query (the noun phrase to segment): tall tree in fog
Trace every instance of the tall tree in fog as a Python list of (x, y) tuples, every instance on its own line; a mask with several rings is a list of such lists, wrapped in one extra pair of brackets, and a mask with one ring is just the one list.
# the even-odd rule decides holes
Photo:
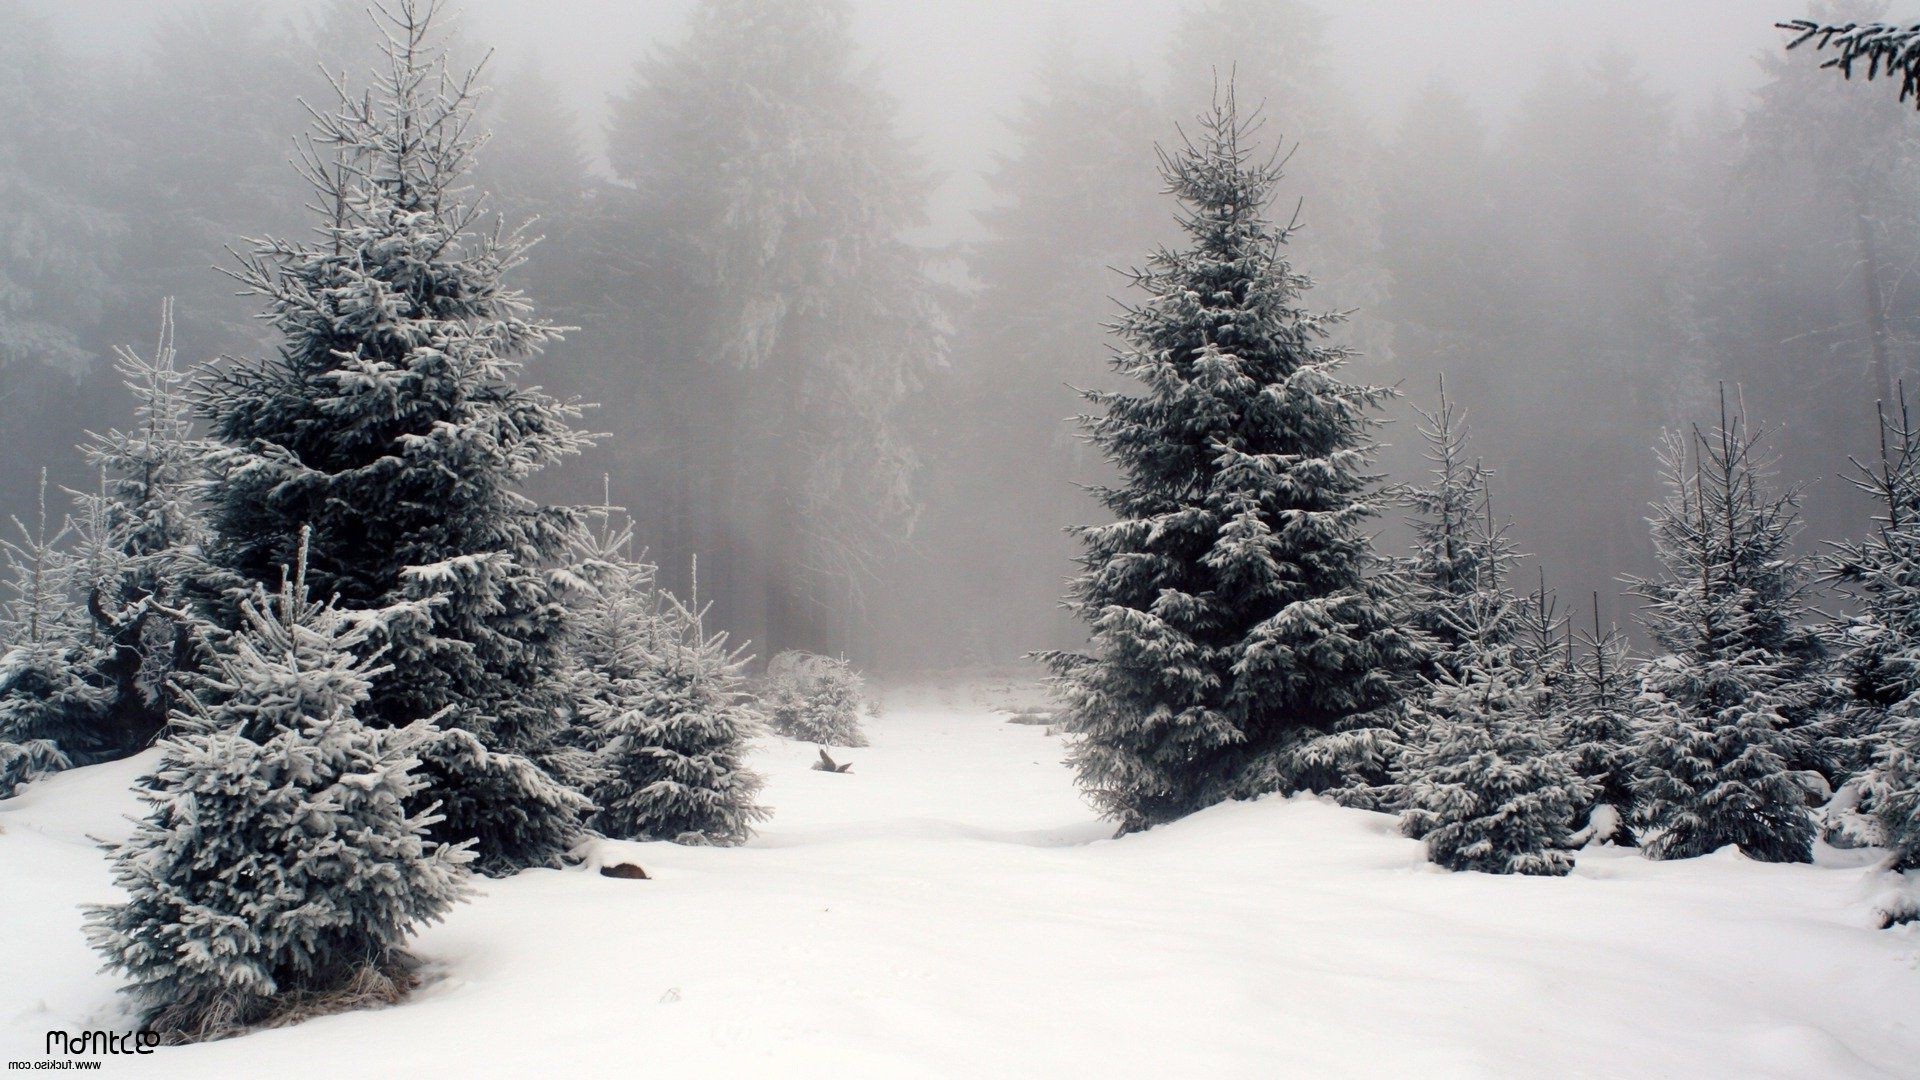
[(419, 0), (401, 0), (380, 14), (387, 38), (385, 61), (364, 94), (341, 86), (331, 110), (317, 111), (303, 164), (318, 219), (312, 240), (258, 240), (234, 273), (282, 339), (271, 359), (226, 365), (205, 388), (213, 451), (213, 550), (229, 605), (278, 578), (300, 549), (313, 590), (352, 609), (385, 610), (404, 600), (424, 601), (424, 617), (395, 618), (382, 632), (387, 669), (376, 677), (366, 716), (393, 727), (433, 716), (452, 731), (420, 751), (445, 820), (434, 827), (449, 840), (478, 839), (479, 867), (490, 872), (551, 863), (571, 844), (582, 806), (532, 762), (550, 748), (562, 706), (557, 679), (568, 616), (549, 568), (567, 552), (581, 523), (576, 512), (534, 503), (518, 490), (533, 473), (576, 452), (582, 439), (568, 424), (577, 410), (517, 384), (523, 363), (556, 335), (504, 278), (520, 261), (524, 243), (462, 197), (479, 136), (472, 127), (474, 75), (454, 76), (429, 24), (432, 8)]
[[(148, 333), (147, 317), (157, 297), (173, 297), (188, 356), (205, 355), (263, 337), (247, 303), (215, 268), (235, 237), (290, 232), (301, 223), (302, 190), (287, 164), (293, 150), (291, 136), (307, 118), (298, 98), (326, 89), (312, 55), (282, 21), (255, 5), (225, 1), (198, 7), (185, 7), (159, 17), (139, 56), (111, 71), (106, 83), (107, 112), (122, 161), (138, 166), (114, 169), (103, 179), (104, 188), (127, 215), (127, 236), (114, 341), (137, 340)], [(358, 29), (363, 37), (370, 29), (363, 14)]]
[[(1015, 144), (989, 178), (998, 204), (978, 216), (990, 235), (969, 249), (969, 268), (981, 284), (956, 339), (952, 366), (933, 381), (919, 409), (930, 441), (925, 489), (927, 510), (914, 558), (902, 559), (897, 573), (917, 579), (927, 608), (912, 617), (963, 650), (954, 661), (1003, 664), (1039, 646), (1065, 646), (1079, 639), (1058, 605), (1060, 570), (1070, 556), (1071, 485), (1100, 477), (1099, 457), (1061, 423), (1077, 404), (1073, 389), (1104, 384), (1103, 327), (1118, 312), (1111, 295), (1121, 283), (1112, 268), (1127, 265), (1172, 226), (1147, 149), (1164, 126), (1133, 72), (1105, 73), (1056, 42), (1041, 65), (1038, 91), (1009, 123)], [(934, 581), (954, 583), (950, 592), (925, 588), (929, 565)]]
[(855, 51), (849, 6), (842, 0), (705, 0), (695, 8), (685, 39), (644, 62), (632, 92), (615, 103), (609, 158), (641, 194), (641, 212), (663, 224), (663, 250), (639, 253), (669, 279), (647, 293), (658, 305), (646, 316), (672, 323), (653, 362), (676, 368), (677, 409), (693, 419), (685, 464), (695, 479), (692, 507), (710, 523), (697, 538), (717, 582), (717, 619), (751, 637), (762, 651), (799, 646), (827, 652), (854, 645), (864, 593), (881, 559), (910, 535), (918, 507), (912, 482), (917, 460), (897, 411), (943, 354), (943, 323), (918, 250), (903, 235), (922, 222), (929, 183), (892, 124), (892, 104)]
[[(1461, 399), (1500, 423), (1481, 428), (1488, 454), (1501, 462), (1508, 505), (1522, 515), (1534, 550), (1546, 564), (1608, 574), (1646, 565), (1646, 539), (1620, 524), (1639, 520), (1656, 491), (1645, 453), (1664, 426), (1679, 423), (1702, 392), (1707, 361), (1694, 294), (1699, 245), (1682, 191), (1686, 180), (1676, 162), (1672, 104), (1649, 87), (1643, 73), (1626, 54), (1608, 53), (1593, 61), (1551, 66), (1528, 95), (1497, 150), (1490, 183), (1499, 212), (1489, 220), (1495, 258), (1477, 266), (1500, 282), (1497, 311), (1486, 314), (1485, 361), (1464, 363), (1456, 387)], [(1574, 484), (1580, 498), (1563, 497)]]
[(1376, 717), (1397, 705), (1399, 677), (1413, 662), (1413, 644), (1372, 575), (1382, 562), (1370, 547), (1366, 523), (1376, 512), (1373, 411), (1392, 391), (1340, 380), (1349, 353), (1323, 340), (1342, 318), (1302, 307), (1309, 280), (1290, 263), (1287, 230), (1268, 217), (1281, 171), (1257, 146), (1228, 89), (1185, 143), (1162, 157), (1169, 191), (1179, 199), (1185, 245), (1156, 252), (1136, 281), (1145, 299), (1121, 317), (1113, 364), (1127, 388), (1086, 393), (1098, 411), (1082, 427), (1120, 472), (1117, 483), (1096, 491), (1114, 521), (1078, 528), (1084, 572), (1070, 583), (1075, 612), (1092, 630), (1089, 652), (1051, 654), (1079, 781), (1099, 808), (1130, 830), (1164, 822), (1227, 798), (1273, 791), (1349, 786), (1355, 762), (1327, 755), (1324, 739), (1378, 726)]
[[(1806, 51), (1760, 56), (1764, 81), (1740, 128), (1743, 169), (1735, 191), (1739, 213), (1769, 223), (1765, 230), (1743, 230), (1728, 254), (1727, 277), (1738, 284), (1747, 303), (1729, 323), (1740, 335), (1728, 343), (1749, 389), (1781, 403), (1794, 440), (1787, 452), (1832, 462), (1868, 450), (1865, 402), (1893, 400), (1895, 382), (1913, 372), (1913, 351), (1920, 342), (1920, 292), (1915, 273), (1920, 264), (1920, 115), (1892, 96), (1847, 83), (1819, 66), (1822, 56)], [(1844, 0), (1816, 8), (1815, 16), (1838, 21), (1866, 21), (1884, 13), (1885, 5), (1867, 0)], [(1836, 488), (1829, 514), (1838, 519), (1853, 509)]]
[(1294, 242), (1303, 264), (1315, 267), (1323, 302), (1334, 310), (1365, 309), (1370, 317), (1344, 331), (1362, 351), (1369, 365), (1383, 365), (1393, 358), (1393, 335), (1383, 303), (1390, 284), (1381, 262), (1379, 146), (1342, 85), (1327, 40), (1327, 16), (1305, 0), (1201, 0), (1184, 15), (1168, 46), (1173, 73), (1170, 94), (1175, 116), (1193, 115), (1208, 105), (1216, 83), (1232, 79), (1244, 108), (1258, 107), (1276, 141), (1284, 139), (1292, 195), (1300, 200), (1303, 228)]
[(47, 30), (15, 4), (0, 10), (0, 509), (30, 516), (35, 478), (47, 460), (49, 448), (70, 444), (78, 434), (72, 421), (83, 376), (98, 363), (99, 327), (114, 274), (121, 222), (80, 178), (98, 175), (107, 160), (95, 135), (80, 67), (55, 44)]

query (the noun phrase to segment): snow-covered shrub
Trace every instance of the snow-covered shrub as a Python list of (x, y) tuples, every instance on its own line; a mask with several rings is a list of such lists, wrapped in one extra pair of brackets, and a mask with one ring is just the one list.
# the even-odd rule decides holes
[(859, 747), (868, 745), (860, 722), (865, 709), (864, 680), (845, 659), (791, 652), (776, 657), (770, 669), (760, 701), (774, 731), (788, 738), (830, 746)]
[(162, 762), (142, 786), (149, 813), (129, 840), (112, 848), (114, 877), (128, 900), (88, 910), (87, 934), (112, 968), (127, 974), (143, 1028), (180, 1041), (216, 1038), (260, 1025), (400, 994), (412, 983), (404, 943), (424, 923), (436, 920), (467, 894), (466, 849), (427, 839), (436, 815), (408, 808), (422, 786), (415, 754), (438, 733), (427, 720), (399, 729), (372, 729), (356, 717), (380, 668), (356, 651), (375, 619), (370, 613), (349, 613), (309, 600), (300, 567), (275, 596), (260, 593), (242, 605), (244, 623), (215, 653), (188, 700), (191, 711), (174, 717), (185, 732), (162, 743)]

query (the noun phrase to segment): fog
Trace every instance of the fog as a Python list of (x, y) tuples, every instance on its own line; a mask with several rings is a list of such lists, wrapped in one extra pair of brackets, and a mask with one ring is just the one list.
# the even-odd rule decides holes
[[(1631, 620), (1619, 576), (1652, 569), (1645, 508), (1660, 492), (1654, 447), (1662, 431), (1717, 416), (1720, 387), (1777, 430), (1778, 481), (1802, 486), (1805, 549), (1864, 530), (1872, 508), (1840, 479), (1850, 456), (1872, 453), (1874, 405), (1920, 358), (1920, 118), (1885, 86), (1843, 82), (1772, 26), (1790, 17), (1913, 19), (1920, 3), (1612, 3), (1239, 0), (851, 3), (844, 24), (794, 15), (828, 0), (465, 0), (459, 49), (489, 59), (491, 143), (475, 181), (502, 214), (546, 236), (518, 277), (544, 314), (578, 329), (528, 368), (528, 379), (596, 403), (597, 448), (539, 479), (542, 497), (597, 502), (604, 475), (671, 585), (698, 592), (759, 655), (790, 646), (846, 654), (881, 670), (1003, 664), (1077, 639), (1056, 603), (1074, 551), (1061, 527), (1097, 516), (1077, 486), (1103, 474), (1065, 420), (1081, 408), (1071, 389), (1107, 379), (1102, 324), (1127, 297), (1123, 269), (1176, 235), (1153, 155), (1229, 75), (1262, 111), (1270, 144), (1292, 150), (1280, 217), (1301, 206), (1294, 262), (1318, 281), (1316, 304), (1350, 310), (1355, 376), (1400, 386), (1382, 464), (1396, 482), (1421, 480), (1412, 405), (1431, 406), (1441, 373), (1468, 418), (1514, 538), (1582, 619)], [(0, 510), (29, 515), (38, 469), (80, 487), (86, 470), (68, 446), (131, 409), (105, 364), (113, 345), (147, 341), (162, 297), (175, 297), (182, 354), (195, 360), (266, 355), (273, 345), (215, 267), (244, 236), (297, 233), (307, 215), (288, 160), (321, 65), (359, 75), (368, 27), (352, 2), (10, 0), (0, 18), (0, 388)], [(841, 119), (831, 155), (778, 147), (748, 161), (728, 154), (755, 143), (748, 86), (792, 88), (778, 108)], [(1385, 552), (1406, 542), (1392, 510), (1379, 522)], [(757, 38), (729, 22), (761, 9)]]

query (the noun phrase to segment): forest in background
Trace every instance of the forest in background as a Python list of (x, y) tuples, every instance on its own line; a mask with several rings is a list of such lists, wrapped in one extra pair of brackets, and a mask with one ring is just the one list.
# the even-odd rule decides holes
[[(1385, 131), (1362, 115), (1328, 51), (1324, 18), (1296, 0), (1223, 0), (1189, 7), (1152, 71), (1117, 66), (1064, 40), (1050, 48), (992, 172), (978, 239), (928, 242), (926, 223), (934, 177), (861, 46), (852, 13), (797, 33), (774, 13), (725, 26), (690, 24), (636, 55), (600, 138), (578, 119), (554, 79), (529, 66), (495, 69), (476, 181), (508, 223), (539, 218), (521, 284), (570, 335), (528, 370), (550, 392), (600, 403), (585, 425), (611, 437), (542, 481), (542, 497), (597, 504), (604, 474), (669, 586), (685, 588), (696, 556), (713, 619), (764, 657), (788, 646), (843, 653), (877, 669), (1012, 663), (1030, 650), (1074, 644), (1079, 632), (1055, 604), (1073, 549), (1060, 529), (1095, 513), (1071, 483), (1099, 480), (1097, 458), (1062, 420), (1081, 409), (1071, 389), (1109, 380), (1105, 331), (1132, 266), (1173, 231), (1150, 154), (1230, 70), (1265, 118), (1267, 138), (1293, 147), (1281, 200), (1302, 200), (1294, 263), (1316, 278), (1315, 304), (1357, 309), (1348, 334), (1366, 379), (1401, 385), (1387, 463), (1397, 480), (1419, 478), (1411, 405), (1432, 406), (1441, 372), (1494, 476), (1492, 498), (1563, 597), (1599, 596), (1603, 619), (1627, 621), (1619, 574), (1650, 572), (1647, 509), (1661, 491), (1655, 449), (1663, 430), (1710, 421), (1721, 381), (1772, 426), (1783, 480), (1803, 484), (1804, 546), (1860, 532), (1871, 510), (1838, 476), (1875, 447), (1874, 403), (1911, 375), (1916, 348), (1916, 115), (1889, 95), (1860, 94), (1805, 53), (1763, 53), (1758, 91), (1699, 108), (1657, 92), (1629, 53), (1597, 44), (1584, 55), (1514, 59), (1541, 72), (1511, 116), (1484, 116), (1444, 82), (1427, 84)], [(71, 444), (122, 421), (129, 404), (107, 359), (116, 344), (146, 344), (161, 297), (173, 297), (183, 359), (264, 355), (268, 334), (229, 279), (211, 269), (238, 236), (299, 234), (304, 216), (287, 140), (325, 85), (309, 56), (336, 70), (364, 67), (359, 5), (342, 1), (292, 19), (216, 5), (171, 12), (126, 63), (80, 65), (55, 29), (9, 7), (0, 36), (0, 235), (0, 509), (26, 515), (43, 464), (61, 485), (89, 486)], [(1876, 17), (1883, 4), (1820, 4), (1813, 15), (1839, 21)], [(749, 154), (770, 133), (787, 134), (786, 155)], [(1403, 544), (1390, 514), (1385, 548)]]

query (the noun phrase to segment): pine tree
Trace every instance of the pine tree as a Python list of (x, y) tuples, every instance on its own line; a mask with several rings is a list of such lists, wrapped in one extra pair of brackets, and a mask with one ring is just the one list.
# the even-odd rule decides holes
[(1437, 407), (1431, 412), (1415, 407), (1421, 423), (1418, 429), (1432, 478), (1428, 485), (1402, 487), (1398, 496), (1409, 512), (1406, 522), (1413, 535), (1413, 553), (1401, 568), (1409, 584), (1410, 623), (1432, 639), (1431, 660), (1436, 672), (1458, 669), (1453, 662), (1462, 644), (1457, 628), (1463, 604), (1477, 592), (1486, 548), (1474, 539), (1490, 473), (1479, 460), (1468, 461), (1465, 451), (1469, 436), (1464, 412), (1448, 399), (1442, 376)]
[(1407, 835), (1425, 840), (1430, 860), (1449, 869), (1559, 876), (1571, 870), (1572, 824), (1589, 794), (1558, 739), (1566, 685), (1562, 674), (1561, 622), (1544, 584), (1526, 598), (1515, 597), (1510, 585), (1516, 555), (1483, 487), (1480, 526), (1458, 540), (1478, 551), (1470, 589), (1439, 611), (1448, 638), (1459, 643), (1448, 666), (1429, 678), (1413, 709), (1418, 734), (1397, 761), (1401, 793), (1407, 807), (1401, 826)]
[[(1833, 753), (1856, 775), (1834, 800), (1847, 813), (1863, 809), (1867, 826), (1863, 839), (1888, 847), (1895, 870), (1920, 869), (1920, 594), (1920, 431), (1911, 419), (1902, 386), (1897, 410), (1878, 409), (1880, 452), (1877, 466), (1856, 462), (1852, 483), (1882, 506), (1866, 540), (1836, 543), (1827, 561), (1827, 578), (1856, 603), (1856, 610), (1837, 625), (1837, 662), (1848, 696)], [(1829, 807), (1829, 828), (1848, 834), (1857, 819), (1833, 820), (1836, 807)]]
[(1840, 763), (1838, 779), (1844, 780), (1867, 766), (1875, 754), (1877, 734), (1890, 723), (1891, 712), (1920, 690), (1920, 671), (1912, 663), (1920, 643), (1920, 433), (1910, 417), (1903, 391), (1896, 410), (1877, 408), (1880, 455), (1875, 465), (1853, 460), (1852, 485), (1870, 497), (1879, 508), (1874, 527), (1864, 540), (1834, 542), (1824, 564), (1824, 578), (1855, 603), (1854, 611), (1840, 619), (1833, 630), (1835, 667), (1846, 693), (1829, 755)]
[(648, 638), (644, 665), (638, 678), (614, 682), (613, 701), (591, 705), (588, 718), (606, 738), (600, 754), (605, 777), (593, 794), (600, 809), (594, 823), (609, 836), (721, 845), (740, 844), (751, 836), (753, 826), (770, 815), (754, 801), (763, 781), (743, 763), (748, 742), (760, 724), (745, 700), (738, 652), (727, 647), (724, 634), (707, 634), (700, 610), (663, 597), (665, 605), (641, 630)]
[(157, 344), (151, 358), (124, 347), (117, 350), (116, 370), (136, 398), (135, 425), (89, 436), (82, 453), (101, 476), (100, 490), (92, 493), (73, 492), (78, 508), (74, 589), (82, 596), (100, 647), (94, 678), (113, 690), (103, 738), (117, 753), (130, 753), (149, 744), (175, 708), (175, 675), (190, 669), (202, 631), (191, 609), (188, 584), (199, 568), (204, 535), (203, 511), (198, 496), (206, 448), (193, 436), (185, 374), (176, 367), (171, 300), (163, 303)]
[(415, 753), (435, 736), (429, 721), (387, 731), (366, 726), (357, 716), (382, 670), (366, 644), (385, 619), (416, 617), (412, 609), (349, 612), (310, 598), (302, 550), (277, 594), (260, 589), (239, 605), (243, 622), (217, 649), (178, 722), (184, 732), (163, 742), (161, 764), (142, 786), (150, 812), (127, 842), (111, 846), (116, 883), (129, 894), (125, 903), (89, 908), (86, 933), (113, 968), (127, 974), (143, 1027), (173, 1041), (219, 1038), (259, 1025), (358, 1004), (392, 1001), (413, 984), (403, 943), (422, 925), (437, 920), (467, 894), (465, 848), (427, 840), (435, 815), (407, 808), (421, 792)]
[(1720, 425), (1713, 432), (1669, 437), (1661, 456), (1670, 496), (1655, 508), (1652, 533), (1664, 576), (1629, 580), (1646, 605), (1643, 622), (1663, 652), (1645, 665), (1640, 676), (1648, 694), (1647, 720), (1634, 744), (1636, 824), (1644, 827), (1645, 850), (1655, 859), (1700, 856), (1732, 843), (1760, 861), (1810, 861), (1814, 829), (1804, 789), (1789, 764), (1797, 743), (1789, 730), (1810, 699), (1799, 616), (1800, 566), (1788, 550), (1794, 523), (1792, 492), (1776, 496), (1765, 491), (1760, 434), (1747, 429), (1741, 416), (1728, 416), (1723, 403)]
[[(1049, 654), (1080, 783), (1101, 810), (1132, 831), (1168, 821), (1229, 797), (1356, 784), (1372, 740), (1354, 735), (1377, 729), (1397, 704), (1399, 679), (1415, 660), (1414, 639), (1397, 625), (1373, 575), (1381, 566), (1363, 529), (1378, 509), (1371, 475), (1373, 409), (1392, 392), (1338, 380), (1348, 353), (1323, 341), (1342, 319), (1299, 306), (1309, 280), (1290, 265), (1284, 246), (1291, 231), (1266, 217), (1280, 170), (1251, 147), (1251, 121), (1238, 115), (1230, 89), (1202, 119), (1198, 136), (1162, 158), (1169, 192), (1181, 200), (1187, 247), (1157, 252), (1135, 281), (1148, 297), (1119, 320), (1115, 370), (1138, 384), (1136, 392), (1088, 392), (1101, 414), (1083, 419), (1083, 431), (1121, 471), (1119, 484), (1095, 490), (1116, 521), (1074, 530), (1084, 547), (1071, 604), (1091, 630), (1091, 652)], [(1336, 756), (1323, 755), (1327, 737), (1345, 739)]]
[(1615, 626), (1601, 630), (1596, 594), (1593, 632), (1581, 635), (1582, 652), (1576, 663), (1565, 716), (1564, 740), (1574, 769), (1588, 783), (1593, 798), (1584, 815), (1589, 840), (1631, 842), (1633, 836), (1627, 826), (1634, 811), (1632, 746), (1640, 727), (1642, 712), (1634, 669), (1629, 659), (1627, 637)]
[(749, 743), (760, 723), (745, 699), (738, 652), (727, 647), (725, 635), (705, 632), (702, 609), (678, 601), (658, 588), (655, 567), (631, 554), (632, 525), (613, 529), (613, 507), (602, 505), (599, 534), (583, 541), (579, 562), (586, 585), (571, 697), (578, 703), (577, 741), (592, 754), (591, 790), (598, 809), (593, 824), (611, 837), (733, 845), (749, 839), (753, 825), (769, 816), (754, 800), (763, 780), (743, 764)]
[(11, 796), (21, 782), (92, 759), (103, 750), (101, 738), (112, 697), (109, 689), (91, 680), (94, 652), (88, 648), (86, 620), (75, 606), (67, 587), (71, 557), (59, 547), (67, 529), (50, 532), (46, 505), (47, 481), (43, 470), (39, 488), (39, 512), (34, 527), (15, 519), (19, 541), (0, 541), (8, 565), (10, 597), (4, 608), (4, 628), (0, 631), (0, 798)]
[(205, 387), (213, 450), (212, 553), (229, 603), (289, 559), (300, 531), (311, 526), (311, 575), (316, 589), (352, 609), (379, 610), (406, 599), (430, 600), (429, 618), (391, 623), (383, 637), (388, 668), (376, 681), (367, 707), (371, 723), (398, 727), (422, 716), (440, 716), (447, 740), (419, 749), (429, 785), (421, 800), (443, 804), (435, 837), (452, 841), (477, 838), (478, 867), (491, 874), (556, 863), (577, 833), (584, 801), (561, 788), (537, 761), (554, 746), (564, 715), (558, 682), (568, 618), (554, 571), (582, 523), (577, 511), (535, 504), (518, 489), (535, 472), (578, 451), (585, 439), (569, 426), (578, 409), (516, 384), (524, 360), (558, 335), (503, 278), (522, 258), (520, 234), (482, 227), (483, 211), (461, 187), (481, 138), (471, 128), (478, 71), (456, 77), (435, 35), (432, 5), (413, 0), (375, 9), (384, 32), (383, 65), (364, 95), (337, 83), (332, 111), (317, 111), (302, 168), (322, 216), (315, 242), (258, 241), (233, 275), (261, 300), (282, 341), (274, 358), (230, 365)]
[(845, 658), (789, 653), (775, 659), (762, 702), (773, 730), (788, 738), (827, 746), (863, 747), (869, 744), (860, 720), (866, 707), (864, 681)]

